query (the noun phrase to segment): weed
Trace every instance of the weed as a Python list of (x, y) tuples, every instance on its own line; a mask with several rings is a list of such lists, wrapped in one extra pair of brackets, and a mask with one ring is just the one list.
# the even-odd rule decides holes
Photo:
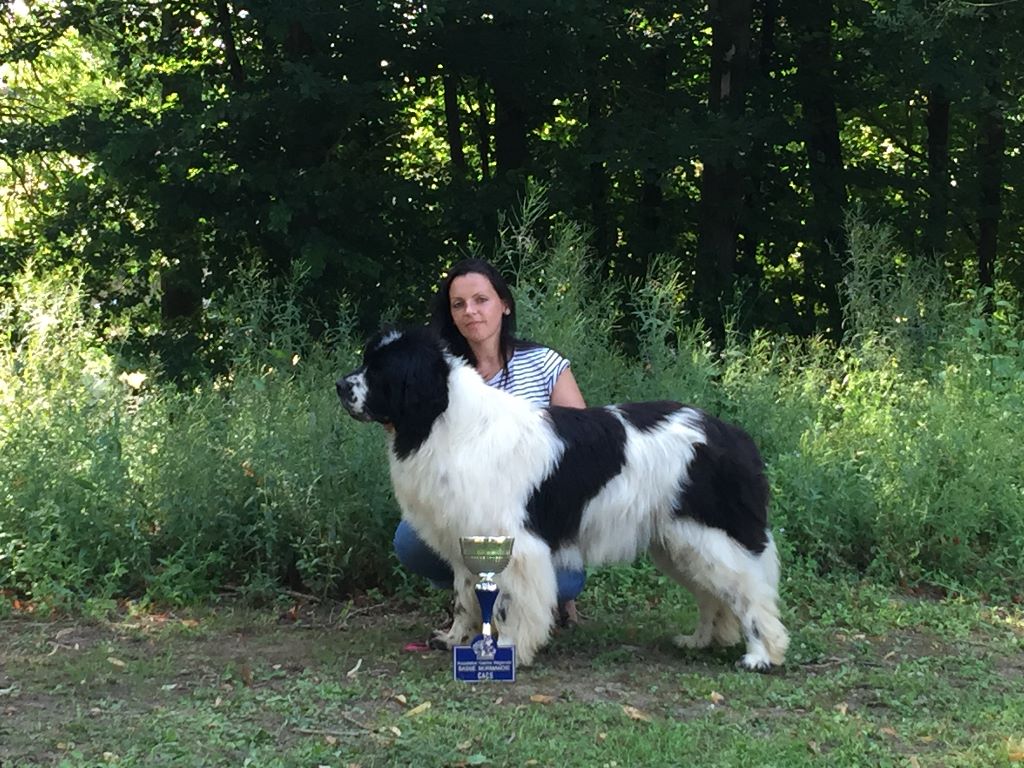
[[(29, 267), (0, 302), (0, 511), (0, 611), (29, 599), (36, 610), (131, 598), (167, 605), (197, 604), (227, 589), (259, 604), (283, 588), (336, 597), (378, 589), (421, 601), (424, 586), (400, 571), (388, 552), (398, 512), (390, 491), (382, 432), (343, 417), (331, 387), (337, 374), (355, 364), (359, 344), (352, 332), (353, 306), (342, 307), (338, 322), (316, 340), (310, 336), (301, 296), (305, 275), (270, 282), (256, 266), (238, 270), (234, 293), (216, 296), (208, 310), (228, 370), (183, 389), (168, 381), (159, 364), (129, 363), (90, 312), (79, 274), (37, 275)], [(682, 314), (686, 284), (667, 259), (656, 260), (647, 278), (620, 291), (599, 282), (591, 271), (585, 232), (570, 220), (547, 220), (542, 201), (530, 199), (522, 216), (504, 225), (496, 259), (515, 273), (523, 332), (566, 353), (590, 403), (662, 398), (688, 402), (743, 425), (761, 446), (772, 487), (772, 523), (787, 572), (838, 581), (867, 578), (884, 584), (1021, 599), (1024, 588), (1018, 557), (1024, 545), (1024, 358), (1020, 318), (1004, 303), (990, 316), (980, 315), (978, 297), (954, 297), (893, 249), (887, 233), (855, 221), (854, 260), (848, 292), (848, 339), (842, 348), (822, 340), (729, 333), (721, 350), (711, 345), (699, 322)], [(651, 595), (661, 578), (644, 564), (591, 574), (589, 591), (609, 607)], [(619, 341), (627, 328), (636, 334), (628, 350)]]

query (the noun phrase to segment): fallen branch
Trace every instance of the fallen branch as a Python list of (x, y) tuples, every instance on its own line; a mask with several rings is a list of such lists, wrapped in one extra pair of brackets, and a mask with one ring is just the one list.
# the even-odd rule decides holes
[(349, 730), (341, 730), (295, 727), (292, 729), (296, 732), (308, 735), (316, 735), (329, 736), (339, 738), (343, 738), (357, 736), (361, 735), (359, 731)]

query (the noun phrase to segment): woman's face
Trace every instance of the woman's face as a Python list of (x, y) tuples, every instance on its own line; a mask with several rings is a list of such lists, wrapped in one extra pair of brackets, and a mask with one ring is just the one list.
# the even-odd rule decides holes
[(479, 344), (498, 337), (501, 327), (502, 317), (507, 308), (506, 303), (499, 297), (488, 277), (478, 273), (470, 273), (456, 277), (451, 281), (449, 289), (449, 303), (451, 315), (457, 329), (469, 343)]

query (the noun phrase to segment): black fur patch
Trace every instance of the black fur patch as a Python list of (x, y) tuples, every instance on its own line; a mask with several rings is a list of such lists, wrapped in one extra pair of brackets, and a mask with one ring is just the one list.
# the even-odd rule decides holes
[(702, 427), (706, 435), (706, 443), (695, 445), (695, 455), (688, 468), (689, 481), (682, 490), (675, 505), (677, 515), (690, 517), (704, 524), (724, 531), (750, 551), (759, 555), (767, 545), (767, 511), (769, 488), (760, 455), (752, 439), (742, 429), (702, 413)]
[(555, 551), (562, 544), (574, 540), (578, 535), (584, 507), (603, 487), (621, 471), (625, 463), (626, 432), (621, 422), (610, 410), (603, 408), (578, 409), (553, 406), (547, 410), (555, 431), (566, 447), (556, 468), (534, 491), (527, 502), (528, 527), (539, 536)]
[(672, 401), (653, 401), (649, 402), (625, 403), (616, 406), (630, 424), (638, 430), (644, 432), (653, 430), (682, 408), (682, 404)]
[(381, 344), (388, 336), (387, 332), (379, 334), (367, 345), (364, 357), (364, 365), (368, 389), (366, 409), (374, 420), (393, 424), (395, 428), (394, 450), (399, 459), (404, 459), (417, 450), (428, 437), (434, 422), (448, 406), (448, 383), (449, 367), (436, 336), (426, 328), (417, 328), (403, 332), (387, 343)]

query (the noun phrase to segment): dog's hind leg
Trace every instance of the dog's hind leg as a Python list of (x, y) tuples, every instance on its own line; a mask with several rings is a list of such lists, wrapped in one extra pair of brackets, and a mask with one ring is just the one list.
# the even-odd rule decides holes
[(533, 662), (536, 652), (547, 642), (554, 623), (557, 594), (556, 576), (550, 550), (544, 541), (524, 531), (517, 534), (510, 562), (496, 578), (501, 593), (501, 607), (496, 618), (499, 645), (515, 645), (517, 663), (526, 667)]
[(773, 665), (782, 665), (789, 640), (788, 633), (778, 617), (778, 608), (774, 592), (769, 595), (766, 590), (758, 590), (751, 594), (735, 594), (733, 606), (740, 620), (747, 646), (746, 652), (739, 662), (740, 666), (755, 671), (767, 671)]
[(673, 642), (677, 647), (693, 649), (707, 648), (714, 643), (727, 647), (737, 644), (743, 639), (739, 621), (729, 606), (714, 593), (698, 585), (682, 568), (678, 567), (663, 548), (655, 545), (650, 552), (653, 561), (659, 569), (693, 594), (698, 605), (698, 624), (693, 633), (688, 635), (681, 634), (674, 637)]
[(688, 635), (680, 634), (673, 637), (673, 643), (679, 648), (701, 649), (709, 647), (715, 638), (715, 630), (720, 614), (729, 610), (713, 593), (696, 584), (685, 571), (677, 566), (673, 559), (662, 547), (651, 547), (650, 554), (656, 567), (692, 593), (696, 600), (698, 608), (698, 620), (696, 628), (693, 633)]
[(769, 665), (782, 665), (789, 642), (789, 634), (779, 618), (778, 592), (779, 568), (777, 551), (773, 539), (769, 536), (766, 548), (758, 555), (752, 558), (742, 583), (747, 587), (746, 592), (737, 594), (737, 604), (733, 607), (740, 620), (747, 643), (747, 652), (740, 662), (741, 666), (763, 672)]
[[(693, 589), (701, 606), (701, 618), (693, 640), (703, 640), (706, 634), (724, 643), (737, 639), (740, 631), (746, 641), (746, 652), (738, 664), (748, 669), (762, 671), (782, 663), (789, 640), (787, 633), (779, 618), (777, 586), (778, 580), (778, 562), (774, 542), (769, 538), (768, 545), (759, 555), (748, 551), (722, 531), (707, 528), (695, 523), (682, 523), (682, 528), (666, 542), (666, 556), (670, 557), (673, 568), (683, 576), (681, 582)], [(711, 593), (719, 609), (712, 615), (712, 599), (702, 600), (701, 591)], [(683, 637), (682, 642), (693, 647), (691, 638)], [(708, 616), (705, 620), (705, 603)]]
[(746, 652), (739, 662), (739, 666), (756, 671), (767, 671), (773, 665), (782, 665), (789, 642), (788, 634), (779, 617), (777, 582), (771, 578), (771, 566), (766, 561), (777, 557), (772, 541), (760, 555), (748, 555), (740, 561), (741, 566), (719, 582), (722, 599), (726, 601), (739, 620), (746, 643)]

